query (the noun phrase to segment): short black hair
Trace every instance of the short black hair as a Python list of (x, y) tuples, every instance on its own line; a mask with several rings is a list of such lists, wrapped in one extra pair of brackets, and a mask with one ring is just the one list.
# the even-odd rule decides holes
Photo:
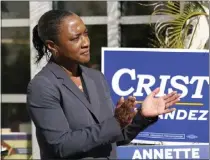
[(48, 50), (45, 44), (46, 39), (47, 40), (50, 40), (54, 42), (54, 43), (58, 43), (57, 36), (59, 32), (59, 27), (62, 21), (65, 17), (73, 15), (74, 13), (70, 11), (62, 10), (50, 10), (42, 15), (39, 20), (37, 25), (33, 28), (33, 39), (32, 39), (34, 47), (35, 47), (38, 52), (36, 63), (37, 63), (41, 60), (44, 55), (47, 55), (48, 57)]

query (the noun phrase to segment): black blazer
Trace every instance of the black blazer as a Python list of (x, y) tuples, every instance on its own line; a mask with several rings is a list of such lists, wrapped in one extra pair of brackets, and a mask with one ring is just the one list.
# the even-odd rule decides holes
[(133, 123), (122, 130), (114, 117), (113, 111), (114, 107), (110, 94), (107, 83), (102, 73), (96, 70), (80, 65), (84, 81), (86, 86), (90, 101), (85, 97), (83, 92), (81, 92), (61, 67), (54, 62), (50, 61), (29, 83), (27, 93), (27, 107), (30, 115), (36, 127), (36, 133), (38, 142), (40, 149), (41, 158), (44, 160), (51, 159), (60, 159), (65, 158), (74, 159), (78, 159), (90, 157), (95, 158), (116, 158), (116, 148), (117, 144), (128, 144), (132, 139), (136, 137), (138, 133), (157, 120), (158, 118), (151, 120), (145, 119), (138, 114), (134, 118)]

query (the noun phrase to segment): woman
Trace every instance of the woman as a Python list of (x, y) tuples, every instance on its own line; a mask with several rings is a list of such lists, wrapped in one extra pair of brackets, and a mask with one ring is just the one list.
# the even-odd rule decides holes
[(138, 133), (153, 123), (157, 121), (158, 115), (171, 112), (175, 110), (174, 108), (167, 108), (179, 101), (180, 96), (175, 92), (160, 98), (153, 98), (158, 93), (159, 89), (154, 90), (145, 100), (141, 108), (134, 112), (134, 108), (136, 104), (135, 97), (130, 97), (125, 101), (122, 97), (118, 103), (115, 112), (112, 111), (114, 107), (111, 98), (108, 86), (102, 73), (96, 70), (88, 68), (82, 65), (86, 63), (90, 60), (90, 54), (89, 50), (90, 46), (87, 29), (80, 17), (74, 13), (58, 10), (51, 10), (42, 15), (38, 23), (33, 30), (33, 43), (38, 52), (37, 62), (39, 62), (42, 57), (51, 53), (52, 55), (48, 63), (31, 81), (28, 86), (27, 95), (27, 104), (30, 115), (35, 124), (37, 137), (42, 159), (62, 159), (99, 158), (116, 158), (116, 146), (122, 144), (126, 144), (136, 137)]

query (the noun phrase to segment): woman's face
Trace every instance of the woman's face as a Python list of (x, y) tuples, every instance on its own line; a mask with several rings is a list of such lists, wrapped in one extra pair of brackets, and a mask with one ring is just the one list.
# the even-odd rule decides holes
[(62, 21), (59, 29), (57, 49), (60, 57), (61, 56), (63, 57), (61, 58), (66, 58), (74, 62), (79, 63), (85, 63), (89, 62), (90, 58), (90, 51), (89, 53), (90, 46), (90, 42), (87, 29), (85, 25), (79, 16), (78, 16), (74, 14), (73, 15), (65, 17)]

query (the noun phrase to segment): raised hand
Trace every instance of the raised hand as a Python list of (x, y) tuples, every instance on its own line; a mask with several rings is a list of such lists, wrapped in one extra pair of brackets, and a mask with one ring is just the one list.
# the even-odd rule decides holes
[(157, 98), (155, 98), (155, 96), (160, 90), (161, 89), (157, 88), (155, 90), (148, 95), (145, 99), (142, 104), (141, 113), (144, 117), (154, 117), (163, 114), (172, 112), (176, 109), (174, 108), (168, 108), (173, 105), (177, 102), (180, 101), (180, 96), (182, 96), (175, 91), (174, 91), (167, 95)]
[(118, 121), (120, 124), (121, 128), (122, 128), (131, 123), (133, 119), (134, 116), (136, 115), (137, 111), (135, 107), (136, 105), (136, 98), (131, 96), (126, 100), (125, 101), (123, 97), (121, 97), (121, 98), (118, 102), (116, 106), (115, 113), (115, 117)]

